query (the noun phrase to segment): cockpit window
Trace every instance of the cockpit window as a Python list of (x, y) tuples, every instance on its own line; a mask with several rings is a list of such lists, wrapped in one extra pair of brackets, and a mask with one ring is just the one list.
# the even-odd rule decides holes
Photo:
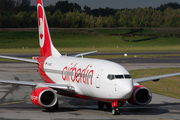
[(123, 78), (127, 79), (130, 79), (132, 77), (129, 75), (114, 75), (110, 74), (106, 77), (110, 80), (117, 79), (125, 79)]
[(129, 75), (123, 75), (125, 76), (125, 78), (129, 79), (127, 78), (131, 78), (131, 76)]
[(111, 75), (111, 80), (115, 79), (115, 76), (113, 75)]
[(125, 77), (122, 75), (115, 75), (116, 80), (117, 79), (121, 79)]
[(107, 78), (111, 80), (111, 75), (108, 75)]
[(115, 79), (114, 78), (114, 75), (108, 75), (108, 77), (107, 78), (111, 80)]

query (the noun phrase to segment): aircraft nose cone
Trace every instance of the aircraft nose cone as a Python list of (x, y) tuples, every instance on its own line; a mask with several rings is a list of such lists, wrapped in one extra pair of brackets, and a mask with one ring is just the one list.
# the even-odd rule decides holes
[(121, 98), (125, 99), (129, 99), (130, 98), (133, 91), (133, 84), (132, 79), (130, 80), (124, 80), (119, 83), (118, 88), (119, 89), (117, 89), (119, 93)]

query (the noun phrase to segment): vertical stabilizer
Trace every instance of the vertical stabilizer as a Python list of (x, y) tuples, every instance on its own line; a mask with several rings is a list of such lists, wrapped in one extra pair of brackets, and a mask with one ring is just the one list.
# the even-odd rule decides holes
[(37, 12), (38, 20), (39, 36), (40, 51), (40, 55), (43, 56), (61, 56), (61, 55), (53, 45), (52, 42), (49, 30), (47, 21), (43, 5), (42, 0), (37, 0)]

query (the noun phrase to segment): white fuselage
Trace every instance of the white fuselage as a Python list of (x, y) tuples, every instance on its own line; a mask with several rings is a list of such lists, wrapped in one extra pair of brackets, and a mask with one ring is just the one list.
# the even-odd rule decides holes
[[(127, 77), (127, 78), (124, 77), (125, 75), (130, 76), (128, 71), (122, 66), (116, 63), (111, 62), (106, 60), (92, 59), (82, 58), (78, 58), (63, 56), (57, 58), (55, 57), (49, 57), (45, 60), (44, 65), (44, 70), (46, 74), (54, 83), (59, 84), (64, 84), (71, 85), (75, 87), (75, 92), (80, 95), (88, 96), (94, 98), (101, 99), (102, 101), (121, 100), (125, 100), (129, 99), (132, 93), (133, 89), (133, 84), (132, 79)], [(118, 77), (117, 75), (123, 76), (123, 78), (107, 78), (115, 75)]]

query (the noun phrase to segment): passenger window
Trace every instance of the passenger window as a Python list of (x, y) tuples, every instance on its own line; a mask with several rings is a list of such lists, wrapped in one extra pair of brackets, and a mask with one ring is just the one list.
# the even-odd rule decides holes
[(126, 76), (124, 77), (128, 79), (132, 77), (129, 75), (123, 75)]
[(122, 75), (115, 75), (115, 78), (118, 79), (123, 79), (125, 77)]

